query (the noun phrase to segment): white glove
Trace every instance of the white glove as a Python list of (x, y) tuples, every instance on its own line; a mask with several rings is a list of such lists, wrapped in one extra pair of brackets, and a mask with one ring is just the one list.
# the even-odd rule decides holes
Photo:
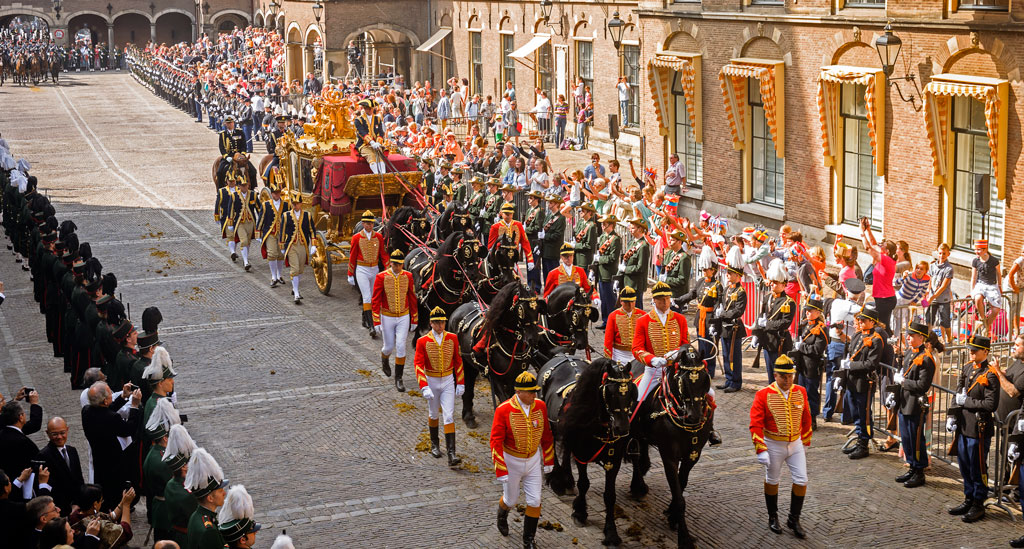
[(956, 405), (961, 406), (966, 402), (966, 392), (956, 393), (955, 399)]
[(1015, 443), (1010, 443), (1007, 454), (1007, 459), (1011, 462), (1016, 462), (1020, 457), (1020, 451), (1018, 445)]
[(595, 298), (592, 302), (592, 304), (595, 308), (600, 309), (601, 305), (602, 302), (601, 302), (600, 298)]
[(481, 217), (485, 215), (486, 213), (486, 208), (481, 208), (480, 211), (480, 215)]
[(842, 359), (841, 362), (841, 369), (848, 370), (851, 368), (851, 363), (850, 359), (846, 358), (848, 359)]
[(535, 266), (534, 262), (530, 261), (532, 262), (527, 262), (527, 269), (530, 270), (534, 270)]
[(497, 480), (501, 483), (504, 484), (508, 482), (508, 475), (503, 475), (498, 477), (497, 476)]
[(896, 401), (895, 394), (891, 393), (888, 393), (885, 400), (884, 405), (887, 409), (893, 409), (896, 405)]
[(310, 256), (315, 256), (317, 251), (317, 247), (314, 245), (310, 247)]
[(613, 292), (618, 295), (620, 288), (620, 284), (618, 280), (613, 281)]
[(380, 149), (380, 145), (379, 142), (373, 141), (371, 141), (370, 144), (371, 148), (376, 149)]
[(715, 317), (720, 317), (724, 315), (725, 309), (723, 304), (719, 304), (716, 308), (714, 312)]
[(795, 342), (794, 343), (794, 349), (798, 352), (802, 352), (803, 345), (803, 341), (797, 341)]
[(354, 278), (353, 276), (349, 276), (347, 279), (349, 284), (353, 286), (355, 286), (356, 283)]
[(261, 242), (261, 238), (254, 238), (253, 240), (256, 246), (259, 246)]
[(543, 239), (545, 236), (545, 231), (542, 230), (538, 232), (537, 235), (539, 239)]
[(627, 265), (623, 262), (620, 262), (618, 266), (618, 272), (620, 273), (624, 273), (626, 266)]
[(651, 367), (660, 368), (666, 366), (667, 362), (665, 358), (661, 357), (654, 357), (651, 361)]
[(834, 391), (838, 391), (840, 390), (842, 385), (841, 381), (843, 381), (839, 378), (835, 378), (833, 381), (833, 389)]
[(411, 323), (409, 329), (410, 333), (415, 332), (417, 325), (416, 323)]
[(382, 325), (378, 324), (374, 326), (374, 330), (378, 335), (382, 334)]
[(896, 372), (893, 377), (893, 382), (897, 384), (901, 384), (905, 381), (905, 377), (902, 373), (898, 372)]
[(552, 472), (553, 468), (553, 466), (549, 465), (545, 465), (543, 468), (543, 472), (544, 474), (548, 474)]
[(576, 246), (576, 242), (574, 238), (571, 238), (569, 242), (570, 245), (574, 247)]
[(591, 286), (595, 285), (596, 281), (596, 277), (592, 271), (588, 274), (588, 281), (591, 285)]
[(758, 318), (757, 323), (758, 326), (765, 329), (767, 321), (766, 317), (762, 316), (762, 317)]
[(711, 398), (715, 398), (716, 393), (715, 392), (714, 388), (709, 388), (708, 392), (707, 390), (707, 396), (708, 394)]
[(429, 386), (424, 386), (421, 392), (423, 397), (428, 400), (432, 400), (434, 396)]
[(1017, 431), (1020, 432), (1024, 432), (1024, 418), (1018, 420), (1017, 425)]
[(228, 226), (226, 230), (230, 232), (234, 230), (234, 226)]
[(956, 429), (957, 425), (956, 421), (954, 417), (948, 417), (946, 421), (946, 430), (952, 434)]
[(770, 460), (769, 455), (767, 451), (762, 451), (756, 455), (758, 462), (765, 467), (769, 466)]
[(465, 390), (465, 385), (463, 384), (457, 384), (455, 390), (455, 395), (456, 397), (460, 397), (464, 394)]
[(597, 253), (594, 258), (595, 262), (600, 263), (603, 257), (604, 257), (603, 254)]
[(667, 273), (664, 273), (658, 276), (659, 281), (664, 282), (667, 280)]

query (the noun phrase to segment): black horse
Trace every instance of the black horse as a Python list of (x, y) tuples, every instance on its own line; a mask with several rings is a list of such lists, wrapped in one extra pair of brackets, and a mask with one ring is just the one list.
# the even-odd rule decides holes
[(546, 328), (542, 328), (542, 333), (538, 343), (538, 350), (546, 360), (561, 352), (572, 354), (580, 350), (589, 351), (589, 323), (598, 321), (599, 311), (591, 305), (590, 295), (581, 287), (573, 282), (566, 282), (556, 287), (549, 295), (547, 301)]
[(588, 464), (593, 463), (603, 466), (605, 473), (604, 501), (605, 505), (604, 545), (617, 546), (621, 543), (615, 524), (615, 484), (628, 441), (631, 416), (636, 405), (638, 391), (627, 366), (602, 357), (589, 364), (568, 355), (560, 355), (547, 362), (539, 372), (542, 393), (556, 443), (555, 467), (546, 479), (555, 494), (562, 495), (572, 490), (573, 481), (572, 465), (574, 460), (579, 474), (577, 495), (573, 502), (573, 521), (579, 526), (585, 526), (587, 519), (586, 495), (590, 486), (587, 470)]
[[(687, 486), (690, 471), (699, 459), (713, 426), (713, 407), (707, 395), (711, 381), (704, 362), (694, 347), (684, 343), (678, 351), (669, 353), (662, 382), (643, 402), (632, 423), (631, 434), (639, 443), (639, 456), (635, 461), (630, 491), (635, 498), (647, 495), (648, 489), (643, 477), (651, 469), (648, 448), (650, 444), (657, 446), (665, 469), (665, 473), (672, 496), (670, 504), (665, 512), (670, 528), (677, 530), (677, 545), (682, 548), (692, 548), (695, 544), (688, 531), (685, 519), (685, 500), (683, 492)], [(631, 365), (634, 376), (643, 371), (643, 363), (634, 360)]]
[(479, 281), (475, 286), (484, 302), (489, 304), (501, 289), (518, 278), (516, 270), (517, 247), (508, 235), (503, 233), (498, 239), (494, 247), (488, 251), (486, 260), (487, 272), (487, 277)]
[(432, 241), (442, 242), (452, 234), (458, 232), (479, 236), (473, 229), (471, 218), (465, 206), (455, 201), (448, 205), (435, 222)]
[(59, 84), (59, 76), (63, 69), (63, 63), (60, 56), (53, 52), (51, 52), (48, 57), (49, 70), (54, 84)]
[(467, 426), (475, 429), (476, 423), (473, 407), (474, 383), (479, 373), (483, 373), (489, 377), (492, 395), (492, 403), (495, 407), (512, 396), (514, 379), (530, 366), (538, 368), (535, 357), (539, 318), (547, 305), (517, 279), (500, 290), (486, 310), (477, 302), (464, 304), (456, 309), (449, 319), (449, 330), (458, 335), (466, 379), (462, 417)]
[(431, 226), (425, 210), (419, 210), (410, 206), (402, 206), (394, 211), (387, 222), (384, 234), (387, 244), (387, 248), (392, 251), (396, 249), (400, 250), (407, 255), (413, 247), (426, 242)]
[[(456, 232), (447, 237), (436, 252), (430, 248), (416, 248), (405, 257), (405, 269), (412, 273), (419, 305), (419, 318), (429, 318), (429, 311), (436, 307), (441, 307), (450, 318), (455, 309), (467, 299), (472, 291), (469, 282), (478, 276), (479, 262), (476, 257), (479, 244), (474, 238), (465, 238), (462, 232)], [(418, 324), (416, 332), (417, 339), (422, 332)]]

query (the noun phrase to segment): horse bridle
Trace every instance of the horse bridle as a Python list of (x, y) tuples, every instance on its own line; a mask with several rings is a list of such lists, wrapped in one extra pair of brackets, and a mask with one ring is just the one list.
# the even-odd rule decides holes
[[(609, 419), (605, 438), (595, 437), (603, 443), (608, 444), (613, 443), (622, 438), (628, 436), (628, 429), (626, 434), (622, 435), (613, 435), (612, 428), (610, 420), (615, 413), (620, 413), (631, 414), (632, 409), (628, 407), (624, 409), (618, 408), (613, 408), (609, 401), (608, 394), (609, 390), (617, 390), (622, 395), (628, 394), (629, 387), (633, 382), (632, 376), (628, 370), (624, 373), (629, 377), (612, 377), (605, 373), (600, 390), (603, 405)], [(613, 385), (618, 385), (617, 389), (613, 388)]]
[[(710, 408), (704, 394), (693, 396), (688, 396), (684, 386), (684, 377), (688, 377), (693, 384), (700, 378), (700, 372), (705, 369), (703, 363), (693, 366), (684, 366), (677, 363), (673, 366), (679, 374), (671, 375), (669, 367), (665, 369), (662, 375), (661, 392), (662, 410), (651, 414), (651, 420), (666, 414), (675, 426), (688, 432), (696, 432), (703, 428), (709, 417)], [(699, 421), (695, 423), (687, 421), (685, 413), (688, 406), (701, 412)], [(675, 388), (680, 396), (677, 398), (673, 392), (672, 379), (677, 383)], [(682, 371), (689, 372), (683, 375)]]

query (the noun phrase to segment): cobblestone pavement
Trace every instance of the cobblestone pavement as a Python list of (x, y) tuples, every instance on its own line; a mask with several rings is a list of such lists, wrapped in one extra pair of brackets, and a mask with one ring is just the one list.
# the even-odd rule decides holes
[[(490, 468), (486, 426), (470, 434), (458, 423), (458, 446), (468, 465), (454, 472), (415, 448), (426, 430), (423, 398), (397, 393), (379, 372), (377, 346), (357, 324), (356, 294), (342, 282), (329, 296), (319, 295), (309, 274), (302, 281), (305, 305), (293, 306), (288, 289), (269, 289), (266, 263), (255, 258), (253, 274), (231, 262), (212, 221), (213, 186), (208, 173), (216, 151), (216, 135), (155, 97), (124, 74), (70, 74), (60, 88), (0, 88), (1, 131), (17, 155), (31, 160), (42, 190), (55, 200), (59, 219), (72, 218), (107, 270), (118, 274), (120, 290), (136, 321), (146, 306), (157, 304), (163, 313), (162, 337), (175, 362), (180, 409), (190, 415), (189, 432), (217, 458), (232, 481), (249, 487), (264, 528), (257, 545), (267, 548), (275, 534), (285, 527), (301, 547), (517, 547), (522, 522), (514, 521), (512, 538), (502, 539), (491, 524), (499, 489)], [(801, 547), (998, 547), (1024, 532), (997, 509), (981, 524), (965, 525), (945, 513), (945, 508), (960, 501), (958, 475), (952, 467), (936, 464), (924, 488), (906, 491), (891, 480), (903, 470), (894, 454), (876, 454), (852, 463), (838, 452), (847, 431), (836, 423), (822, 424), (807, 457), (811, 481), (803, 522), (810, 536), (803, 542), (768, 532), (762, 494), (762, 473), (753, 456), (746, 426), (754, 389), (766, 380), (762, 369), (748, 374), (748, 386), (738, 394), (720, 395), (716, 423), (726, 442), (720, 449), (708, 449), (691, 475), (687, 504), (689, 525), (700, 547), (796, 546)], [(69, 419), (72, 445), (85, 449), (76, 397), (45, 341), (43, 317), (35, 313), (28, 278), (9, 256), (0, 254), (0, 276), (7, 288), (7, 300), (0, 309), (0, 390), (9, 395), (24, 384), (40, 389), (46, 417), (59, 414)], [(646, 502), (628, 499), (628, 464), (619, 480), (620, 532), (629, 547), (666, 547), (674, 537), (661, 516), (669, 497), (657, 455)], [(595, 473), (590, 498), (591, 525), (580, 529), (569, 518), (571, 498), (558, 498), (545, 488), (542, 519), (559, 523), (565, 531), (540, 530), (537, 540), (542, 547), (600, 547), (603, 482)], [(481, 425), (490, 421), (487, 391), (480, 391)], [(134, 517), (138, 547), (146, 533), (141, 517)]]

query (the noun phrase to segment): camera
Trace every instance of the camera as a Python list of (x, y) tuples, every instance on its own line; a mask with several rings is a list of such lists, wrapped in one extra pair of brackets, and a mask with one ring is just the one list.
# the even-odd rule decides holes
[(126, 491), (132, 489), (133, 487), (132, 482), (130, 481), (125, 481), (123, 489)]

